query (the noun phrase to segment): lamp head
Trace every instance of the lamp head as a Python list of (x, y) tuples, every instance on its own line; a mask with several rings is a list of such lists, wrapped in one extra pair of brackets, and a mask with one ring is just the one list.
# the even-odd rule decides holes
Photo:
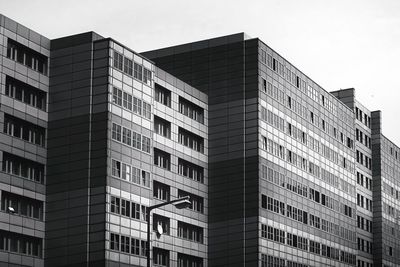
[(190, 207), (191, 205), (190, 197), (188, 196), (182, 198), (181, 199), (179, 202), (174, 203), (174, 206), (178, 209), (182, 209)]

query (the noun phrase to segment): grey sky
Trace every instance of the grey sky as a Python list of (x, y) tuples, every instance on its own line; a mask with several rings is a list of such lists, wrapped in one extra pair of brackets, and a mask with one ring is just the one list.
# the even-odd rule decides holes
[(328, 91), (351, 87), (356, 89), (357, 98), (368, 108), (372, 110), (381, 109), (383, 114), (383, 134), (400, 146), (400, 123), (398, 118), (400, 111), (400, 0), (286, 0), (243, 1), (235, 0), (203, 0), (199, 1), (181, 0), (133, 0), (129, 1), (77, 0), (64, 1), (50, 0), (0, 0), (0, 12), (7, 16), (52, 39), (80, 32), (93, 30), (106, 37), (111, 37), (139, 52), (243, 31), (253, 37), (257, 36)]

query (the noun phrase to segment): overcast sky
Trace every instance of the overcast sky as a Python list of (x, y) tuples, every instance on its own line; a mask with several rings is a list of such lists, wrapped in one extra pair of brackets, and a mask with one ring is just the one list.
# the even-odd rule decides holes
[(111, 0), (70, 1), (47, 0), (0, 0), (0, 12), (51, 39), (87, 31), (94, 31), (105, 37), (111, 37), (138, 52), (245, 31), (250, 37), (258, 37), (328, 91), (352, 87), (356, 88), (356, 97), (370, 110), (381, 110), (383, 119), (383, 134), (400, 146), (400, 103), (400, 0), (249, 0), (245, 1), (233, 0), (202, 0), (198, 1), (182, 0), (129, 0), (125, 1)]

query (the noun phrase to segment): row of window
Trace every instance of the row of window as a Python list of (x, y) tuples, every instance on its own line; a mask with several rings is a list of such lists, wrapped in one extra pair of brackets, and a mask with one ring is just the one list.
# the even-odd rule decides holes
[(203, 228), (190, 224), (179, 221), (178, 222), (178, 237), (189, 240), (195, 242), (202, 243), (204, 242)]
[(366, 114), (362, 112), (362, 110), (357, 107), (355, 107), (355, 111), (356, 119), (357, 119), (361, 122), (365, 124), (368, 128), (371, 128), (371, 117)]
[(144, 118), (151, 119), (151, 104), (147, 103), (147, 102), (136, 97), (115, 87), (113, 87), (113, 102), (114, 104), (124, 108), (140, 116), (143, 116)]
[(179, 97), (179, 112), (184, 115), (190, 118), (203, 124), (204, 124), (204, 109), (191, 102), (180, 96)]
[(392, 217), (392, 218), (396, 218), (397, 220), (397, 216), (399, 216), (400, 215), (400, 211), (396, 209), (396, 208), (391, 205), (387, 204), (388, 203), (383, 202), (382, 209), (383, 213), (388, 215)]
[(357, 246), (358, 250), (371, 254), (372, 254), (372, 242), (365, 240), (361, 238), (357, 238)]
[[(362, 195), (357, 193), (357, 205), (368, 210), (372, 212), (372, 200)], [(364, 200), (365, 198), (365, 202)]]
[(367, 189), (372, 190), (372, 178), (368, 178), (368, 177), (363, 175), (362, 173), (358, 172), (357, 173), (357, 184), (358, 184), (366, 188)]
[(305, 211), (287, 204), (281, 201), (262, 195), (262, 200), (261, 207), (268, 210), (287, 217), (305, 224), (307, 224), (314, 228), (321, 229), (326, 232), (339, 236), (343, 238), (351, 241), (355, 241), (355, 233), (351, 231), (347, 228), (331, 222), (309, 213)]
[(48, 58), (45, 56), (13, 40), (8, 39), (7, 44), (7, 57), (20, 63), (42, 74), (47, 75), (48, 71)]
[(264, 238), (293, 247), (319, 255), (335, 260), (354, 265), (356, 261), (356, 255), (352, 254), (330, 246), (314, 241), (308, 239), (295, 234), (290, 233), (273, 227), (262, 224), (261, 231), (261, 236)]
[(274, 256), (269, 255), (261, 254), (261, 266), (264, 267), (310, 267), (309, 265), (300, 263), (294, 261), (281, 258)]
[(116, 51), (113, 51), (113, 66), (126, 74), (135, 78), (150, 86), (152, 86), (152, 71), (146, 68), (140, 64), (124, 56)]
[(321, 203), (322, 205), (339, 212), (341, 211), (340, 207), (341, 203), (333, 198), (326, 195), (312, 188), (308, 188), (307, 186), (303, 185), (299, 182), (290, 178), (279, 172), (263, 165), (262, 168), (262, 173), (263, 171), (262, 178), (263, 178), (282, 187), (292, 191), (300, 195), (310, 199), (317, 203)]
[(372, 221), (365, 218), (361, 216), (357, 215), (357, 227), (361, 229), (369, 232), (372, 233)]
[(204, 153), (204, 139), (201, 137), (184, 129), (180, 127), (179, 126), (178, 138), (178, 142), (183, 145), (197, 151), (201, 153)]
[(46, 102), (47, 96), (46, 92), (13, 78), (7, 75), (6, 78), (5, 95), (24, 103), (39, 109), (46, 111)]
[(113, 213), (124, 216), (139, 220), (146, 221), (148, 211), (148, 207), (139, 204), (125, 199), (114, 196), (111, 196), (110, 209), (111, 213)]
[(20, 234), (8, 232), (0, 230), (0, 251), (12, 252), (36, 257), (42, 257), (42, 239)]
[[(197, 151), (201, 153), (204, 153), (204, 138), (201, 137), (184, 129), (180, 127), (179, 126), (178, 138), (178, 142), (183, 145)], [(154, 118), (154, 129), (155, 133), (163, 136), (170, 139), (171, 137), (171, 123), (168, 121), (163, 119), (156, 116)]]
[(178, 158), (178, 174), (191, 179), (198, 182), (203, 183), (204, 183), (204, 168), (202, 167), (187, 161), (180, 158)]
[[(308, 172), (317, 178), (321, 177), (322, 179), (321, 172), (322, 168), (303, 157), (279, 144), (271, 139), (267, 138), (268, 137), (263, 136), (263, 149), (272, 154), (282, 159), (287, 161), (303, 170)], [(343, 162), (342, 167), (352, 172), (354, 168), (354, 164), (347, 160), (343, 156), (342, 160)]]
[(328, 133), (333, 137), (338, 140), (343, 144), (352, 149), (354, 146), (353, 140), (349, 137), (345, 138), (342, 132), (339, 133), (336, 127), (334, 127), (326, 122), (325, 120), (321, 118), (312, 111), (308, 112), (308, 109), (300, 103), (293, 99), (292, 97), (288, 96), (286, 101), (284, 97), (285, 94), (275, 86), (263, 79), (264, 87), (264, 92), (287, 107), (292, 110), (301, 117), (308, 120), (317, 127)]
[(360, 142), (360, 143), (365, 145), (367, 148), (371, 149), (372, 145), (371, 144), (371, 139), (367, 134), (363, 133), (360, 129), (356, 128), (356, 140)]
[(337, 114), (337, 109), (333, 102), (329, 98), (327, 94), (326, 96), (322, 93), (320, 93), (310, 85), (307, 84), (305, 80), (303, 80), (287, 67), (269, 54), (268, 54), (263, 50), (261, 50), (261, 62), (267, 65), (271, 69), (277, 73), (287, 81), (297, 88), (301, 90), (305, 94), (316, 102), (321, 104), (324, 107), (331, 113)]
[(112, 159), (112, 176), (128, 181), (132, 182), (136, 184), (142, 185), (146, 187), (150, 187), (150, 172), (146, 171), (122, 162), (114, 159)]
[(312, 200), (338, 212), (344, 212), (343, 208), (343, 204), (333, 198), (321, 193), (317, 190), (308, 187), (278, 171), (273, 169), (273, 168), (262, 165), (262, 178), (267, 180), (277, 185), (292, 191), (304, 197), (312, 199)]
[(15, 117), (8, 114), (4, 114), (4, 127), (3, 132), (14, 137), (19, 138), (31, 143), (41, 146), (45, 147), (45, 132), (46, 132), (45, 128), (39, 126), (28, 122), (24, 120)]
[(357, 163), (358, 163), (364, 166), (370, 170), (372, 170), (372, 159), (366, 155), (364, 155), (361, 151), (357, 150), (356, 151), (356, 159)]
[(285, 130), (285, 120), (278, 115), (277, 115), (270, 110), (263, 107), (261, 107), (261, 119), (263, 120), (274, 127), (282, 131), (283, 133)]
[(3, 155), (2, 170), (3, 172), (7, 173), (27, 179), (44, 184), (44, 165), (24, 158), (7, 153), (3, 151)]
[(383, 192), (394, 198), (399, 199), (400, 197), (400, 195), (399, 190), (398, 190), (391, 186), (387, 183), (384, 181), (382, 181), (382, 192)]
[(308, 195), (308, 187), (297, 181), (297, 180), (293, 179), (278, 171), (268, 167), (264, 165), (262, 165), (262, 178), (278, 185), (284, 188), (286, 187), (289, 190), (301, 196), (307, 197)]
[[(199, 243), (203, 243), (204, 239), (203, 228), (190, 224), (184, 222), (178, 221), (178, 226), (177, 233), (178, 237), (184, 239)], [(156, 214), (153, 214), (153, 231), (158, 231), (158, 227), (161, 226), (163, 230), (162, 234), (169, 235), (170, 235), (170, 218)]]
[[(180, 96), (179, 97), (179, 112), (184, 115), (190, 118), (203, 124), (204, 124), (204, 109), (184, 98)], [(155, 86), (155, 101), (161, 103), (166, 106), (171, 107), (171, 91), (160, 85), (156, 83)]]
[(150, 149), (151, 145), (150, 138), (138, 133), (131, 130), (115, 123), (113, 123), (112, 126), (112, 139), (116, 141), (121, 142), (124, 144), (129, 146), (147, 153), (150, 153)]
[(127, 236), (113, 233), (110, 233), (110, 249), (113, 250), (125, 253), (127, 253), (139, 256), (146, 256), (147, 247), (146, 243), (148, 242), (141, 240)]
[[(192, 163), (182, 159), (178, 158), (178, 171), (177, 169), (178, 174), (194, 180), (201, 183), (204, 183), (204, 168)], [(154, 148), (154, 164), (159, 167), (170, 171), (171, 169), (171, 155), (168, 153), (164, 151)]]
[(366, 261), (360, 260), (358, 258), (357, 263), (357, 267), (371, 267), (373, 266), (372, 263), (364, 262)]
[(10, 208), (12, 208), (12, 213), (16, 215), (29, 217), (34, 219), (43, 220), (43, 202), (30, 198), (15, 194), (3, 191), (1, 193), (1, 210), (5, 212), (10, 212)]

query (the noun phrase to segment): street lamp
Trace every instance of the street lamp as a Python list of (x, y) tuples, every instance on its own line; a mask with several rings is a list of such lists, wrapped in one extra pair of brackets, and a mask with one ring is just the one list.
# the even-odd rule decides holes
[(151, 235), (150, 237), (151, 231), (150, 232), (151, 227), (150, 216), (152, 210), (158, 208), (171, 204), (172, 204), (178, 209), (183, 209), (189, 207), (191, 204), (189, 195), (181, 198), (174, 200), (158, 204), (148, 207), (147, 218), (147, 267), (151, 266), (150, 261), (151, 263), (150, 254), (150, 249)]

